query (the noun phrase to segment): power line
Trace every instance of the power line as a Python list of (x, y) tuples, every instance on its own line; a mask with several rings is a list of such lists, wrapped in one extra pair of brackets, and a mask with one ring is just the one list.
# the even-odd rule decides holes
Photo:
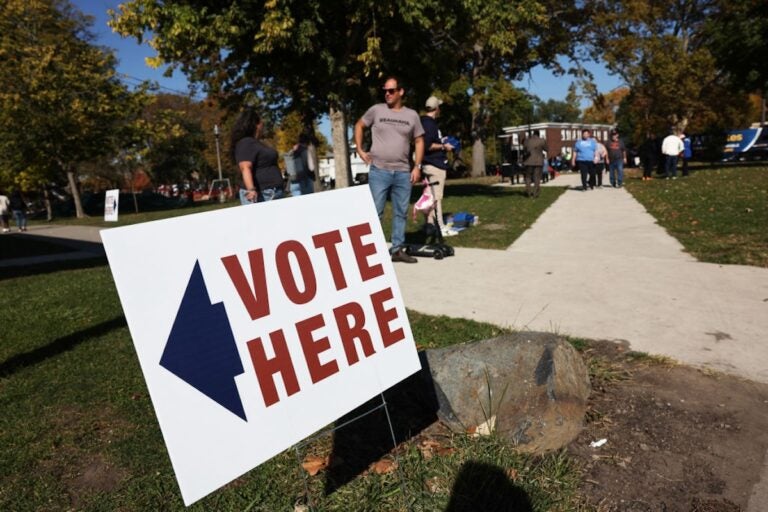
[(178, 94), (187, 96), (192, 96), (191, 90), (186, 92), (176, 89), (168, 87), (161, 85), (155, 80), (142, 79), (137, 77), (132, 76), (125, 73), (116, 71), (116, 74), (121, 77), (127, 79), (132, 80), (138, 83), (155, 82), (157, 88), (160, 89)]

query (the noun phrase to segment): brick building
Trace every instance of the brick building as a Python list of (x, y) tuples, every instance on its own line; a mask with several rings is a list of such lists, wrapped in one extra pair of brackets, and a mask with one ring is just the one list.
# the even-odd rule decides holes
[(522, 144), (525, 134), (531, 131), (539, 131), (541, 137), (545, 139), (549, 157), (559, 154), (565, 156), (570, 157), (574, 143), (581, 137), (581, 131), (586, 128), (591, 130), (594, 138), (603, 143), (609, 139), (609, 132), (615, 126), (607, 124), (565, 123), (545, 122), (543, 123), (528, 124), (503, 128), (504, 134), (499, 136), (501, 142), (502, 152), (504, 162), (512, 163), (520, 161), (522, 154)]

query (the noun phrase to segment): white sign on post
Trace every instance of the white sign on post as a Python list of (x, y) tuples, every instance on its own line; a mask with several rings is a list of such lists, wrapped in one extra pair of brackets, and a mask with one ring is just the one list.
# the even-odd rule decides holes
[(111, 221), (115, 222), (118, 221), (119, 193), (119, 189), (114, 189), (105, 191), (104, 216), (104, 221)]
[(122, 305), (186, 506), (192, 503), (325, 426), (421, 368), (391, 260), (368, 187), (355, 187), (106, 230), (101, 234)]

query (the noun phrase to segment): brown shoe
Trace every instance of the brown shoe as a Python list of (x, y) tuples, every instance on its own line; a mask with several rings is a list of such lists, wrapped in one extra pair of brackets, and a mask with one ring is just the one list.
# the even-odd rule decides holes
[(400, 249), (392, 254), (391, 258), (393, 262), (416, 263), (419, 261), (414, 257), (406, 253), (406, 250)]

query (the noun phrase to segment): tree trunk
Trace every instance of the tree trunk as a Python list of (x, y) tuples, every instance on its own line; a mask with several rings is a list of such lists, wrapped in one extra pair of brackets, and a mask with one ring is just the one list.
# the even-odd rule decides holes
[(482, 138), (477, 137), (473, 142), (472, 163), (472, 169), (471, 176), (476, 177), (485, 176), (486, 172), (485, 155), (485, 146)]
[(473, 100), (474, 106), (472, 116), (472, 124), (471, 128), (472, 140), (472, 149), (471, 176), (476, 177), (485, 176), (485, 146), (483, 140), (486, 132), (485, 128), (483, 108), (481, 100), (476, 91)]
[(329, 111), (329, 115), (331, 123), (335, 169), (335, 187), (341, 188), (349, 187), (352, 181), (351, 176), (351, 168), (349, 154), (349, 143), (347, 133), (347, 121), (343, 108), (337, 105), (332, 104)]
[(134, 180), (134, 176), (133, 172), (129, 170), (127, 173), (126, 181), (128, 181), (133, 200), (134, 205), (135, 213), (139, 214), (139, 210), (138, 203), (135, 189)]
[(86, 216), (83, 209), (80, 195), (79, 190), (77, 183), (76, 173), (74, 169), (69, 168), (66, 173), (71, 193), (72, 194), (75, 206), (76, 218), (83, 218)]
[(50, 199), (50, 194), (47, 186), (44, 186), (43, 189), (44, 205), (46, 209), (46, 218), (47, 222), (51, 222), (53, 218), (52, 207)]
[(472, 83), (473, 93), (472, 102), (473, 104), (471, 125), (472, 147), (473, 147), (471, 176), (476, 177), (485, 176), (485, 148), (483, 140), (486, 134), (484, 106), (484, 102), (483, 97), (485, 92), (476, 89), (479, 79), (483, 75), (486, 64), (484, 57), (484, 48), (481, 42), (474, 45), (472, 71)]

